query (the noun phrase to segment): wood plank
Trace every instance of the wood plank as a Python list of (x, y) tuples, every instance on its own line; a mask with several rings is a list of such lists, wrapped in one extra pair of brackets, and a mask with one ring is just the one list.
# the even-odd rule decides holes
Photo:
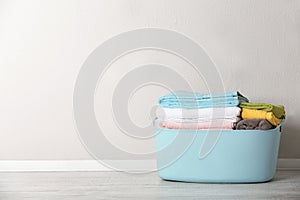
[(300, 199), (300, 171), (278, 171), (273, 181), (267, 183), (253, 184), (210, 184), (188, 183), (174, 182), (164, 181), (159, 178), (156, 173), (140, 174), (130, 174), (118, 172), (23, 172), (5, 172), (0, 173), (0, 199), (6, 200), (23, 199), (118, 199), (211, 199), (267, 199), (271, 198), (278, 199)]

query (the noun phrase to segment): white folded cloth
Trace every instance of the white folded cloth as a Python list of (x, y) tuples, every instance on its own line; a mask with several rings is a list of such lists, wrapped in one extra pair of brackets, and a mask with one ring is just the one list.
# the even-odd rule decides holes
[(210, 119), (204, 118), (186, 118), (180, 119), (172, 118), (165, 120), (157, 118), (156, 121), (156, 123), (164, 121), (170, 121), (178, 123), (197, 123), (197, 122), (201, 123), (210, 122), (215, 123), (220, 122), (237, 122), (241, 120), (241, 118), (239, 117), (234, 117), (230, 118), (214, 118)]
[(159, 107), (156, 111), (156, 115), (158, 119), (166, 121), (167, 120), (181, 120), (181, 119), (201, 121), (206, 121), (216, 119), (226, 119), (229, 121), (235, 122), (239, 120), (241, 118), (237, 117), (240, 116), (241, 108), (237, 107), (215, 108), (190, 109), (172, 108), (163, 108)]

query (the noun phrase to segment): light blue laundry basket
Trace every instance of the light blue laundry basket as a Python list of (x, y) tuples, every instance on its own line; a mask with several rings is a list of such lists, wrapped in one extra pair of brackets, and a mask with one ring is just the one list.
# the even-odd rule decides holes
[[(268, 130), (224, 130), (220, 131), (214, 130), (181, 130), (157, 129), (155, 139), (157, 154), (157, 160), (158, 174), (162, 179), (167, 180), (190, 182), (205, 182), (228, 183), (242, 183), (265, 182), (272, 179), (276, 171), (277, 159), (281, 133), (281, 124), (274, 129)], [(205, 156), (200, 156), (200, 149), (205, 147), (205, 141), (208, 135), (214, 135), (216, 139), (214, 143), (209, 144), (210, 150)]]

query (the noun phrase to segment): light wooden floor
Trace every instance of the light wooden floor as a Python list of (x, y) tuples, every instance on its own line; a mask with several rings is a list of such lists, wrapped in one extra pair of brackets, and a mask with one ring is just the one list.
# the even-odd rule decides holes
[(98, 199), (150, 199), (227, 199), (294, 199), (300, 200), (300, 171), (277, 171), (275, 178), (272, 182), (257, 184), (200, 184), (162, 181), (155, 173), (138, 175), (115, 172), (36, 172), (14, 173), (0, 173), (0, 199), (3, 200), (39, 199), (43, 200), (48, 199), (54, 200), (61, 199), (87, 199), (91, 200)]

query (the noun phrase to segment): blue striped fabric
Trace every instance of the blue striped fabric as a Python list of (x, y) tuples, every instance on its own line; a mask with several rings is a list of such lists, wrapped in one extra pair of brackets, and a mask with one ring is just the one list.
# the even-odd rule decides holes
[(248, 99), (242, 95), (237, 91), (231, 92), (227, 92), (220, 94), (207, 94), (195, 93), (182, 91), (178, 91), (173, 93), (163, 96), (159, 98), (158, 103), (161, 107), (166, 108), (180, 108), (189, 109), (206, 108), (210, 108), (231, 107), (238, 106), (240, 102), (248, 102)]

